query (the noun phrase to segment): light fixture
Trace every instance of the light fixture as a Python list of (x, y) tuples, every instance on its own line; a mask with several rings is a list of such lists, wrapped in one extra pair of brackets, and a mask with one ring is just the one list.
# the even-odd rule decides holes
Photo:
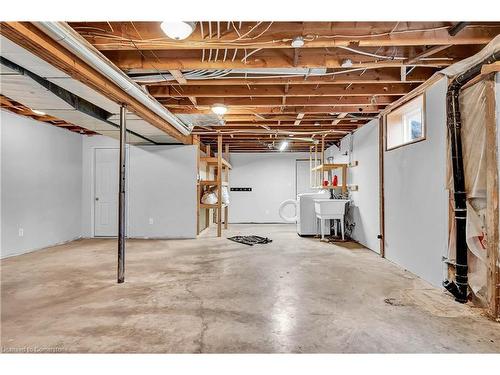
[(33, 109), (32, 112), (38, 115), (42, 116), (46, 115), (46, 113), (42, 111)]
[(294, 134), (290, 134), (287, 136), (291, 137), (294, 137)]
[(166, 22), (162, 22), (160, 26), (164, 33), (170, 38), (176, 40), (181, 40), (185, 39), (191, 35), (195, 29), (196, 23), (194, 22), (183, 22), (185, 21), (177, 22), (168, 22), (164, 21)]
[(304, 43), (304, 38), (302, 36), (298, 36), (292, 39), (291, 46), (294, 48), (298, 48), (303, 47), (305, 42)]
[(353, 65), (353, 63), (351, 59), (346, 59), (342, 61), (341, 66), (341, 67), (346, 68), (352, 67)]
[(285, 140), (280, 144), (279, 149), (280, 152), (285, 150), (286, 149), (288, 145), (288, 141)]
[(316, 126), (320, 126), (320, 123), (316, 121), (314, 124)]
[(223, 115), (227, 112), (228, 108), (224, 104), (216, 103), (212, 105), (211, 110), (216, 114), (221, 116)]

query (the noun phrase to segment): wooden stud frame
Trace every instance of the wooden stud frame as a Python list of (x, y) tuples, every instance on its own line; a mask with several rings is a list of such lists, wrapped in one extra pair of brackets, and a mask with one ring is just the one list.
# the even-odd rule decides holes
[(487, 270), (487, 287), (489, 299), (488, 304), (488, 313), (493, 319), (500, 320), (500, 272), (498, 264), (499, 242), (499, 179), (497, 146), (497, 131), (495, 92), (495, 83), (493, 79), (486, 80), (486, 201), (487, 199), (486, 212), (487, 254), (486, 260)]

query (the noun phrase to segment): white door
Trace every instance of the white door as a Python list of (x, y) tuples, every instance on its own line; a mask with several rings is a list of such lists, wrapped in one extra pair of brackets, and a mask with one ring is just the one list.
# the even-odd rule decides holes
[(311, 188), (310, 179), (310, 164), (309, 160), (296, 160), (296, 195), (298, 194), (311, 192), (315, 192), (315, 190)]
[(118, 230), (118, 194), (119, 188), (118, 184), (119, 180), (119, 149), (95, 149), (95, 177), (94, 200), (94, 235), (97, 236), (113, 237), (117, 236)]

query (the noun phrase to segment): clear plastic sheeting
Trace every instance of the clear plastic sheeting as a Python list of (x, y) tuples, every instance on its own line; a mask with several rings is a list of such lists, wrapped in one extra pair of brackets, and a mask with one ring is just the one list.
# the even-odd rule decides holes
[[(486, 111), (486, 88), (485, 81), (481, 81), (461, 92), (460, 98), (460, 107), (462, 126), (461, 132), (463, 159), (465, 179), (465, 187), (467, 195), (467, 220), (466, 235), (469, 252), (468, 256), (469, 270), (469, 286), (478, 300), (486, 305), (488, 296), (487, 295), (486, 234)], [(455, 254), (454, 233), (455, 229), (453, 224), (450, 235), (449, 258), (454, 260)], [(451, 165), (448, 164), (448, 186), (451, 192), (453, 188)], [(454, 206), (450, 206), (451, 214)]]
[(497, 35), (494, 39), (489, 42), (483, 49), (476, 54), (453, 64), (446, 68), (438, 72), (437, 74), (442, 74), (449, 77), (454, 77), (470, 69), (489, 57), (491, 55), (496, 52), (500, 51), (500, 35)]

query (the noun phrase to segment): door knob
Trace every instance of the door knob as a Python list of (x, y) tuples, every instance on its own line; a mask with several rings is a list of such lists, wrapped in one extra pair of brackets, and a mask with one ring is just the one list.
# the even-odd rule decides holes
[(97, 201), (100, 199), (97, 197), (94, 199)]

